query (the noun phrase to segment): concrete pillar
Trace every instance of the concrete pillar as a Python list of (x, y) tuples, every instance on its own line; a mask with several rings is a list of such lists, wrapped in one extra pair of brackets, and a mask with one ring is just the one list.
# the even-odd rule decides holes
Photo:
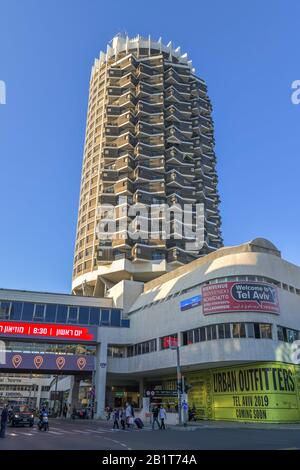
[(70, 413), (72, 413), (74, 407), (78, 409), (79, 401), (79, 389), (81, 378), (77, 376), (71, 376), (70, 384), (70, 388), (67, 403), (68, 401), (68, 405), (72, 405), (70, 407)]
[(38, 387), (37, 395), (36, 404), (36, 409), (40, 410), (38, 409), (40, 409), (41, 393), (42, 385), (39, 384)]
[(107, 343), (102, 343), (97, 345), (96, 354), (96, 362), (95, 385), (95, 390), (96, 412), (96, 418), (105, 418), (105, 401), (106, 387), (107, 365)]

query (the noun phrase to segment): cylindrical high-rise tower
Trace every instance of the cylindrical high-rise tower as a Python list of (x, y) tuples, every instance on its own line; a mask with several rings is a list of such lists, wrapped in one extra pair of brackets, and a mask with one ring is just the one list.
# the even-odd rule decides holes
[[(180, 52), (180, 48), (174, 49), (171, 43), (165, 46), (159, 41), (138, 37), (133, 39), (117, 36), (95, 62), (91, 76), (76, 242), (73, 277), (73, 291), (79, 294), (100, 296), (105, 294), (105, 289), (124, 279), (130, 279), (146, 281), (221, 247), (222, 241), (220, 229), (219, 198), (217, 190), (216, 159), (214, 152), (213, 122), (211, 116), (211, 106), (204, 81), (196, 76), (187, 55)], [(202, 243), (195, 249), (190, 246), (191, 233), (181, 228), (196, 224), (199, 213), (196, 208), (196, 204), (203, 205), (202, 223)], [(108, 217), (107, 204), (115, 208), (110, 227), (114, 227), (114, 238), (110, 239), (98, 233), (99, 220)], [(168, 207), (176, 205), (179, 210), (185, 206), (190, 218), (180, 222), (174, 212), (170, 213), (167, 236), (165, 227), (166, 215), (161, 209), (162, 205)], [(147, 212), (152, 207), (152, 231), (149, 236), (151, 221)], [(126, 231), (130, 223), (131, 237)]]

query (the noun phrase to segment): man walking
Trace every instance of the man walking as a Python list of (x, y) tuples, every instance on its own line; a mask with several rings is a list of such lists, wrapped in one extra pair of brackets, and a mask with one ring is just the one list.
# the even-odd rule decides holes
[(155, 428), (155, 423), (157, 423), (158, 429), (160, 429), (160, 425), (158, 419), (159, 414), (159, 410), (157, 406), (155, 406), (152, 410), (152, 430), (156, 429)]
[(5, 434), (8, 418), (8, 407), (6, 404), (2, 411), (1, 415), (1, 419), (0, 436), (1, 438), (5, 438)]
[(117, 409), (115, 409), (113, 413), (113, 421), (114, 419), (113, 425), (113, 429), (117, 428), (118, 430), (119, 428), (119, 410)]
[(126, 418), (126, 412), (124, 407), (121, 411), (120, 418), (121, 425), (123, 430), (125, 430)]
[(160, 429), (162, 430), (163, 429), (165, 430), (166, 429), (165, 426), (166, 413), (165, 409), (162, 404), (159, 410), (160, 425)]

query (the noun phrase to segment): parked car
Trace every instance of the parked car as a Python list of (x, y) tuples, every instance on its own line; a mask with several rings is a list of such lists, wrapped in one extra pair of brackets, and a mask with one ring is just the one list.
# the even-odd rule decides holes
[(10, 412), (9, 415), (9, 421), (11, 426), (24, 426), (29, 425), (31, 428), (34, 424), (34, 415), (31, 409), (25, 405), (21, 405), (19, 406), (14, 406)]

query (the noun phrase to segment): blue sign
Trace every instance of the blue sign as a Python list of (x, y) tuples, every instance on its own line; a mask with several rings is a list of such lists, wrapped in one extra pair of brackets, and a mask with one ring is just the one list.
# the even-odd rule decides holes
[(201, 305), (202, 301), (202, 295), (198, 295), (191, 298), (187, 299), (186, 299), (180, 302), (180, 310), (182, 311), (193, 308), (197, 306)]

